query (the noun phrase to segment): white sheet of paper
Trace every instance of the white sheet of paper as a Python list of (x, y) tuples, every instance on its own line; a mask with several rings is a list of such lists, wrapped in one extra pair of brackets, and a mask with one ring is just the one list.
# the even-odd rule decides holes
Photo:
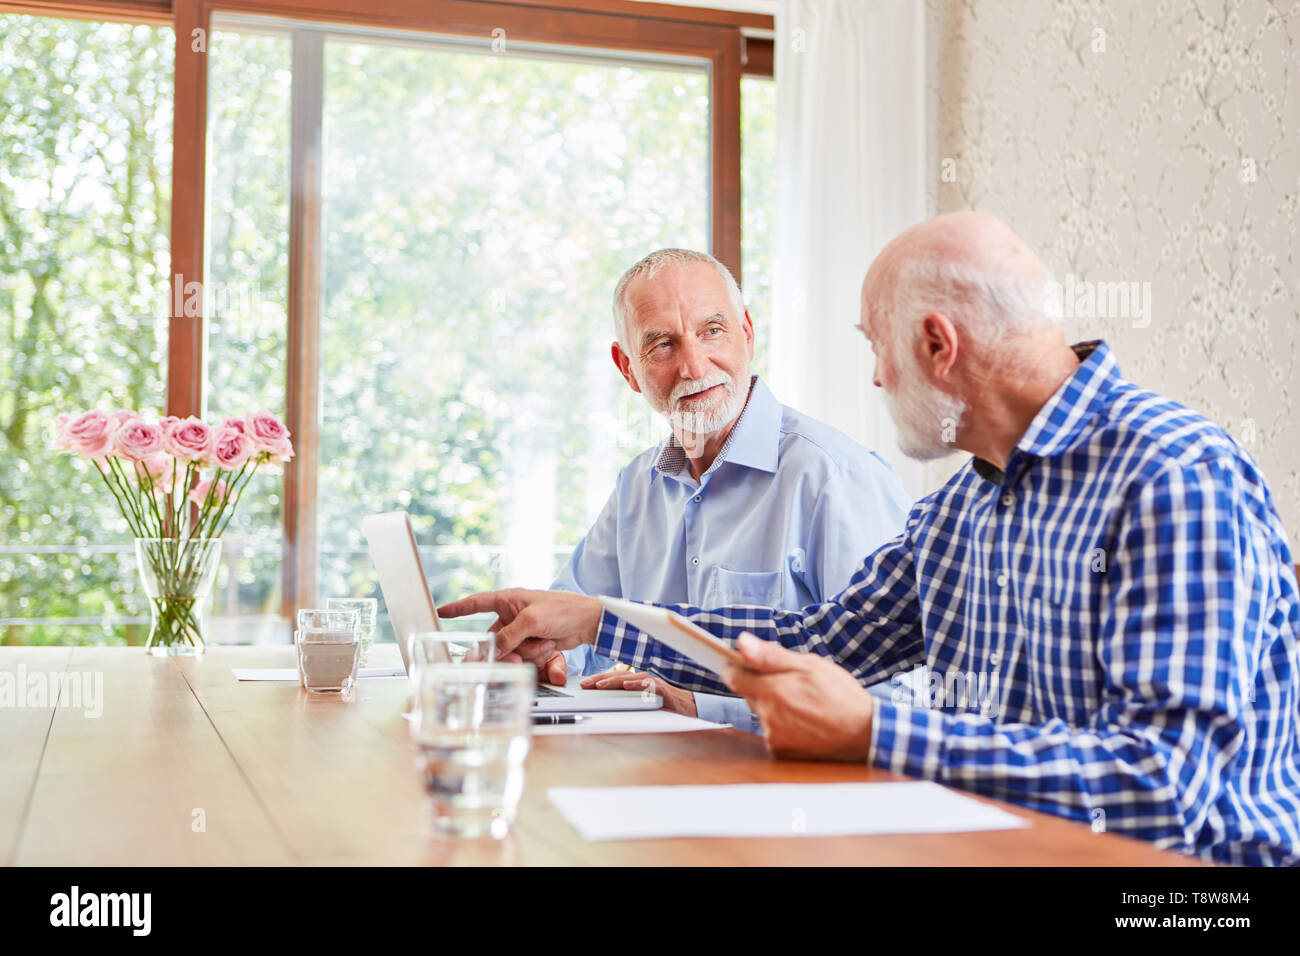
[[(296, 668), (232, 668), (232, 672), (238, 681), (299, 681), (299, 675)], [(358, 679), (399, 677), (403, 678), (407, 675), (402, 668), (384, 667), (375, 668), (359, 668)]]
[(682, 732), (704, 730), (727, 729), (727, 725), (661, 710), (655, 711), (597, 712), (583, 714), (584, 719), (576, 724), (548, 725), (533, 725), (533, 735), (625, 734)]
[(595, 841), (689, 837), (772, 837), (957, 832), (1028, 827), (1029, 821), (929, 782), (906, 782), (806, 784), (751, 784), (708, 786), (602, 787), (560, 787), (548, 789), (548, 797), (584, 840)]

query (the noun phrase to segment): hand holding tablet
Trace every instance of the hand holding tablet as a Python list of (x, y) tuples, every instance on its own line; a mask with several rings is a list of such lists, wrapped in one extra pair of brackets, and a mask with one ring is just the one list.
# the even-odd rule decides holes
[(665, 608), (637, 603), (616, 598), (600, 596), (599, 601), (605, 610), (653, 637), (662, 643), (697, 662), (720, 676), (728, 663), (743, 667), (748, 665), (739, 652), (683, 617)]

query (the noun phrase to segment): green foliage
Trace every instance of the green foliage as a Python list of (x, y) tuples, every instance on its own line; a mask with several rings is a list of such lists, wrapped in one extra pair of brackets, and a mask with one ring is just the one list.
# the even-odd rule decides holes
[[(0, 14), (0, 210), (0, 619), (70, 617), (94, 620), (145, 614), (144, 600), (135, 593), (133, 564), (125, 524), (93, 469), (48, 449), (55, 414), (87, 408), (161, 410), (164, 401), (165, 325), (158, 297), (168, 269), (172, 63), (172, 31), (148, 27)], [(143, 640), (147, 625), (126, 626), (41, 624), (21, 628), (0, 624), (0, 641), (30, 643)], [(120, 552), (89, 546), (120, 545)]]

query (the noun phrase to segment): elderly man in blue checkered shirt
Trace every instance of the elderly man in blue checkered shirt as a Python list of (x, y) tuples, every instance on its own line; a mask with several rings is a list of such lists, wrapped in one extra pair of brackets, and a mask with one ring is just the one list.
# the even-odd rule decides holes
[[(973, 456), (945, 485), (912, 508), (903, 533), (871, 554), (834, 601), (794, 612), (755, 607), (674, 608), (739, 649), (749, 667), (729, 667), (723, 679), (602, 611), (595, 599), (519, 590), (475, 596), (442, 613), (492, 609), (502, 617), (498, 647), (530, 661), (579, 642), (692, 690), (739, 693), (760, 718), (769, 748), (778, 756), (859, 761), (960, 787), (1231, 864), (1300, 863), (1300, 651), (1300, 605), (1292, 557), (1267, 485), (1252, 458), (1225, 431), (1184, 406), (1125, 381), (1104, 342), (1068, 346), (1052, 311), (1049, 278), (1030, 250), (1002, 222), (981, 213), (954, 213), (920, 224), (890, 242), (871, 266), (863, 286), (861, 327), (876, 353), (875, 384), (883, 389), (905, 452), (924, 460), (958, 448)], [(890, 702), (872, 698), (862, 687), (922, 664), (932, 677), (924, 700), (900, 691)]]

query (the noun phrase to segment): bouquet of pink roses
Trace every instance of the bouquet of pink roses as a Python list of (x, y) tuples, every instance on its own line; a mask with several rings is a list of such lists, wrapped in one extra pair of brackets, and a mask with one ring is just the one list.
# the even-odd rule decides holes
[[(123, 410), (111, 414), (93, 410), (75, 416), (59, 415), (55, 447), (92, 462), (113, 494), (134, 535), (139, 538), (177, 538), (188, 524), (188, 536), (217, 538), (226, 528), (242, 493), (260, 464), (287, 462), (294, 454), (288, 431), (279, 419), (265, 411), (238, 418), (227, 418), (217, 427), (192, 417), (165, 416), (156, 423), (146, 421), (137, 413)], [(185, 519), (191, 503), (198, 507), (197, 519), (191, 526)], [(209, 478), (202, 475), (208, 467), (215, 471)]]
[(94, 410), (75, 415), (58, 415), (55, 448), (80, 456), (95, 466), (135, 536), (138, 563), (154, 616), (148, 646), (153, 654), (201, 653), (201, 608), (215, 577), (222, 535), (229, 523), (244, 490), (262, 464), (282, 464), (294, 456), (289, 432), (279, 419), (265, 411), (211, 425), (193, 417), (182, 419), (169, 415), (154, 423), (129, 410), (110, 413)]

